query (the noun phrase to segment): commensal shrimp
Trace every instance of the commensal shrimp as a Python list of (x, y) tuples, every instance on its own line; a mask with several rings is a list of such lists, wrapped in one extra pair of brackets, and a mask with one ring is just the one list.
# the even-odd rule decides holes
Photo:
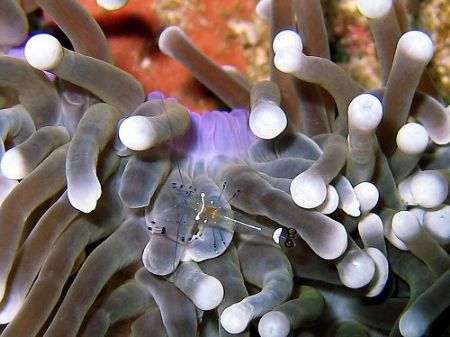
[[(185, 136), (174, 140), (171, 144), (178, 156), (175, 166), (169, 174), (167, 179), (159, 189), (158, 198), (145, 208), (145, 218), (150, 234), (150, 239), (143, 253), (143, 265), (151, 272), (158, 275), (166, 275), (172, 273), (177, 267), (180, 261), (192, 260), (198, 262), (217, 257), (225, 251), (231, 242), (235, 231), (242, 234), (260, 235), (273, 239), (277, 244), (292, 247), (297, 234), (294, 228), (273, 228), (259, 223), (253, 219), (231, 208), (230, 199), (226, 200), (224, 192), (227, 186), (227, 181), (223, 182), (221, 189), (213, 178), (216, 167), (226, 162), (239, 162), (252, 141), (247, 130), (240, 132), (237, 128), (248, 127), (246, 123), (235, 122), (235, 118), (247, 118), (245, 110), (235, 111), (231, 113), (213, 112), (203, 116), (191, 113), (190, 129)], [(162, 115), (166, 113), (169, 133), (174, 136), (170, 113), (166, 109), (166, 101), (160, 100)], [(217, 131), (215, 127), (217, 123), (228, 136), (226, 142), (218, 141)], [(215, 130), (209, 134), (199, 133), (200, 129)], [(241, 190), (237, 189), (231, 198), (238, 198)]]
[[(198, 262), (217, 257), (224, 252), (230, 243), (234, 232), (241, 234), (258, 235), (270, 238), (276, 243), (288, 247), (293, 247), (297, 236), (296, 229), (281, 227), (276, 229), (259, 223), (255, 220), (237, 211), (231, 209), (229, 200), (225, 200), (222, 193), (227, 182), (224, 182), (222, 191), (206, 176), (202, 176), (194, 178), (194, 185), (202, 188), (200, 195), (197, 189), (192, 186), (187, 187), (176, 182), (171, 183), (174, 190), (175, 205), (161, 212), (150, 212), (146, 214), (148, 228), (153, 236), (158, 235), (162, 237), (152, 239), (156, 242), (170, 240), (169, 245), (174, 245), (176, 249), (173, 256), (154, 256), (158, 263), (168, 265), (163, 257), (173, 259), (172, 266), (180, 261), (194, 260)], [(151, 240), (146, 249), (152, 249), (156, 244)], [(153, 265), (149, 264), (149, 260), (145, 260), (150, 270), (154, 271)], [(238, 197), (240, 191), (236, 190), (232, 198)], [(151, 220), (153, 213), (156, 220)], [(208, 199), (204, 198), (208, 195)]]

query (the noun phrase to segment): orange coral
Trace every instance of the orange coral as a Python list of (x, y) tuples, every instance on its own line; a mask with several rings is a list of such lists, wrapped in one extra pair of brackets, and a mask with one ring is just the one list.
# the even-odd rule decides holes
[(91, 12), (105, 31), (113, 53), (116, 65), (128, 71), (143, 84), (147, 92), (158, 90), (178, 99), (185, 105), (196, 111), (209, 111), (218, 105), (216, 98), (197, 82), (182, 65), (160, 53), (157, 47), (157, 37), (164, 27), (175, 24), (183, 28), (197, 46), (218, 64), (230, 64), (254, 80), (267, 77), (267, 66), (266, 43), (267, 25), (255, 15), (254, 8), (257, 0), (243, 2), (238, 0), (228, 1), (215, 0), (211, 1), (145, 0), (130, 0), (126, 6), (119, 10), (110, 12), (100, 8), (94, 0), (81, 0), (80, 2)]

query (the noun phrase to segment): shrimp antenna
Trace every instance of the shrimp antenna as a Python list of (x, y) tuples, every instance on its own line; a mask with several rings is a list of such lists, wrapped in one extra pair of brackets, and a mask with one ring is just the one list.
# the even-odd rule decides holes
[[(172, 141), (174, 138), (174, 134), (171, 125), (169, 117), (166, 109), (164, 97), (163, 96), (161, 92), (160, 98), (161, 96), (163, 111), (164, 109), (164, 114), (166, 117), (170, 134)], [(181, 183), (184, 185), (184, 184), (179, 163), (177, 160), (176, 163), (177, 169)], [(175, 148), (175, 150), (177, 150), (176, 146), (176, 143), (173, 142), (173, 144)], [(177, 152), (179, 151), (175, 151)]]
[[(176, 242), (179, 242), (179, 237), (181, 225), (183, 221), (184, 216), (183, 214), (178, 222), (176, 238)], [(178, 244), (176, 244), (175, 247), (175, 251), (173, 259), (172, 268), (174, 271), (176, 266), (175, 265), (176, 257), (178, 253)]]
[(229, 205), (230, 203), (233, 199), (234, 199), (240, 194), (242, 190), (240, 189), (239, 189), (226, 201)]
[(221, 200), (221, 196), (222, 198), (223, 192), (224, 192), (227, 185), (227, 181), (224, 181), (222, 185), (222, 189), (219, 196), (218, 200)]

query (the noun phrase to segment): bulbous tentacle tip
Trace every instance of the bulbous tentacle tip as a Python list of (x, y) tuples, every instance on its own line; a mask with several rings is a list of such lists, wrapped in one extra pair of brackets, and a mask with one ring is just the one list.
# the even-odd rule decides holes
[(169, 46), (171, 45), (173, 41), (170, 41), (177, 36), (181, 36), (182, 37), (187, 38), (186, 34), (185, 33), (180, 27), (176, 26), (170, 26), (166, 28), (161, 32), (161, 33), (158, 40), (158, 46), (161, 51), (162, 52), (167, 55), (173, 57), (172, 48)]
[(30, 38), (27, 42), (24, 49), (25, 57), (28, 63), (33, 67), (40, 70), (51, 70), (57, 67), (62, 61), (64, 52), (60, 42), (53, 36), (48, 34), (39, 34)]
[(270, 311), (264, 315), (261, 319), (258, 324), (258, 331), (261, 337), (285, 337), (289, 335), (290, 329), (290, 322), (286, 315), (282, 312), (278, 311)]
[(249, 121), (249, 126), (254, 135), (262, 139), (272, 139), (278, 136), (286, 129), (287, 125), (287, 118), (283, 110), (278, 106), (270, 102), (266, 102), (255, 105), (251, 110)]
[(123, 120), (119, 128), (119, 138), (122, 143), (127, 147), (132, 150), (137, 151), (142, 151), (148, 149), (153, 145), (154, 141), (152, 138), (152, 126), (147, 117), (143, 116), (132, 116)]
[(433, 57), (434, 49), (433, 43), (430, 37), (426, 33), (415, 30), (404, 33), (399, 40), (396, 48), (402, 50), (408, 57), (424, 64), (427, 64), (431, 59)]
[(247, 328), (248, 324), (252, 318), (251, 314), (247, 308), (239, 303), (237, 303), (225, 308), (220, 317), (220, 322), (223, 328), (229, 333), (233, 334), (237, 334), (243, 332)]
[(111, 11), (120, 9), (124, 7), (128, 2), (128, 0), (96, 0), (97, 4), (97, 5), (106, 10), (107, 10)]
[(370, 94), (363, 94), (354, 98), (351, 102), (348, 108), (348, 113), (349, 125), (354, 127), (360, 130), (367, 131), (375, 129), (381, 121), (383, 112), (383, 108), (381, 103), (379, 99), (374, 96)]
[(395, 235), (401, 240), (407, 240), (412, 238), (418, 235), (421, 231), (421, 226), (416, 216), (412, 213), (408, 211), (400, 211), (393, 216), (392, 223), (392, 228)]
[(1, 171), (6, 178), (13, 179), (23, 179), (28, 172), (26, 168), (27, 166), (24, 158), (20, 150), (16, 149), (17, 148), (12, 148), (5, 153), (1, 159), (0, 165)]
[(448, 184), (446, 178), (442, 174), (437, 171), (431, 170), (426, 170), (418, 173), (412, 178), (410, 187), (414, 200), (421, 206), (427, 208), (432, 208), (437, 207), (443, 204), (448, 194)]
[(355, 289), (361, 288), (369, 284), (370, 281), (374, 278), (375, 274), (375, 263), (369, 255), (362, 251), (354, 251), (344, 256), (343, 260), (338, 264), (337, 268), (339, 275), (340, 279), (344, 285), (350, 288)]
[(211, 310), (215, 308), (222, 302), (224, 294), (224, 290), (221, 282), (215, 277), (209, 276), (203, 280), (197, 290), (193, 295), (192, 300), (195, 306), (201, 310)]
[(393, 5), (391, 0), (380, 0), (376, 1), (368, 0), (358, 0), (357, 7), (361, 14), (370, 19), (376, 19), (384, 17), (391, 9)]
[(373, 184), (369, 182), (362, 182), (354, 187), (354, 191), (357, 199), (360, 204), (360, 210), (362, 213), (366, 213), (370, 211), (377, 205), (379, 198), (379, 192), (377, 187)]
[(270, 18), (271, 8), (271, 0), (261, 0), (257, 3), (256, 8), (256, 13), (260, 19), (267, 20), (267, 22)]
[(429, 135), (425, 128), (421, 125), (417, 123), (407, 123), (399, 129), (396, 138), (396, 142), (399, 149), (404, 153), (411, 155), (418, 155), (424, 152), (429, 142)]
[(290, 47), (295, 48), (302, 53), (303, 49), (303, 43), (301, 38), (299, 34), (296, 32), (292, 30), (283, 30), (276, 35), (273, 41), (272, 46), (275, 54), (279, 52), (282, 49), (286, 47)]
[(84, 185), (74, 185), (69, 183), (67, 188), (68, 198), (71, 205), (75, 208), (84, 213), (89, 213), (96, 209), (97, 202), (101, 195), (102, 189), (99, 181), (95, 178), (90, 179), (87, 177)]
[(300, 174), (292, 180), (290, 187), (290, 192), (293, 200), (298, 206), (309, 209), (317, 207), (321, 205), (325, 201), (327, 194), (327, 186), (319, 176), (306, 174)]
[(2, 300), (0, 307), (0, 324), (7, 324), (11, 322), (17, 315), (23, 305), (24, 301), (24, 300), (20, 295), (18, 296), (10, 296), (8, 293)]

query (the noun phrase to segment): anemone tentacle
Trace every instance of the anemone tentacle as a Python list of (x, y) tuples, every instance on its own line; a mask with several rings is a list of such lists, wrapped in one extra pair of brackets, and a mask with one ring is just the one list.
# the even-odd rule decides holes
[[(449, 174), (450, 115), (428, 77), (426, 67), (433, 55), (433, 42), (426, 33), (408, 28), (403, 0), (357, 1), (358, 10), (369, 19), (382, 69), (382, 88), (368, 90), (332, 61), (320, 0), (262, 0), (256, 9), (271, 26), (270, 79), (252, 83), (234, 69), (217, 65), (196, 47), (180, 27), (172, 26), (163, 29), (158, 44), (162, 52), (176, 59), (232, 110), (198, 114), (160, 92), (145, 93), (139, 80), (113, 64), (110, 47), (101, 28), (77, 0), (2, 1), (0, 9), (0, 337), (65, 336), (114, 336), (115, 327), (122, 327), (121, 336), (258, 336), (266, 337), (307, 336), (448, 336), (448, 322), (442, 322), (449, 306), (450, 231)], [(36, 33), (25, 14), (39, 7), (43, 10), (30, 16), (50, 15), (72, 43), (72, 48), (47, 32)], [(128, 3), (122, 0), (97, 0), (103, 10), (122, 10)], [(24, 46), (19, 46), (28, 35), (32, 35)]]

